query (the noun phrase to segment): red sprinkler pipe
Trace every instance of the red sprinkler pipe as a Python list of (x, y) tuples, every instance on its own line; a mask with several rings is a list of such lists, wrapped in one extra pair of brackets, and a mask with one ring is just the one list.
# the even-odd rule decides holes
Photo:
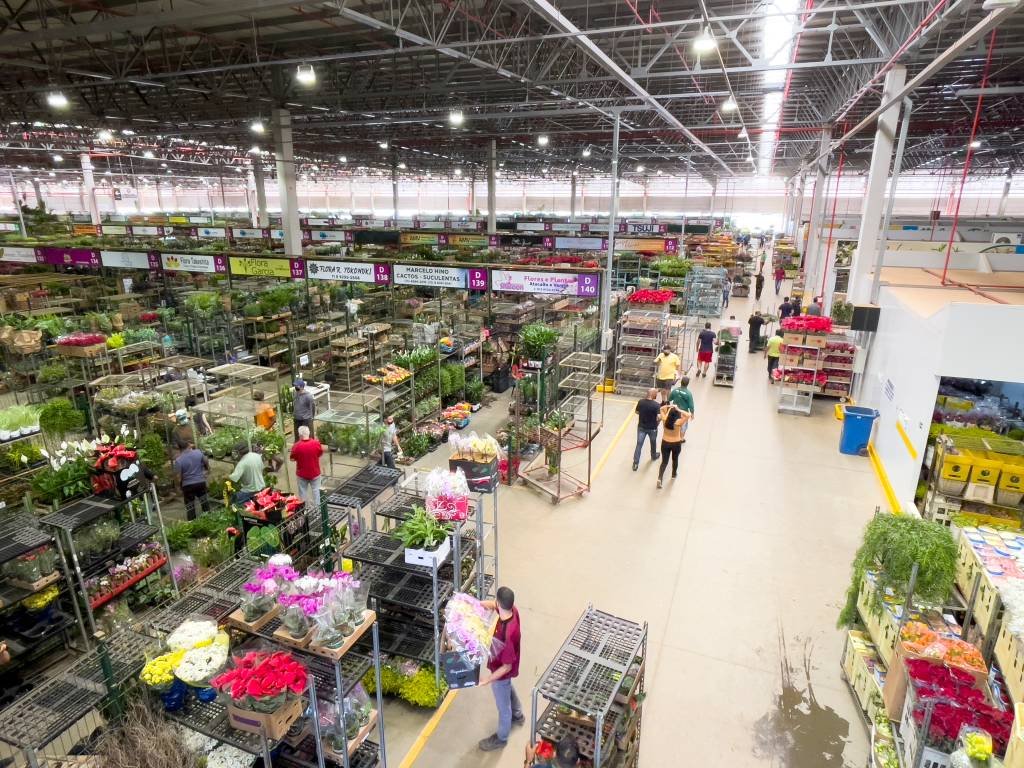
[(819, 295), (824, 297), (829, 259), (830, 246), (833, 238), (834, 226), (836, 215), (837, 206), (843, 169), (845, 161), (845, 144), (840, 156), (837, 173), (837, 181), (835, 194), (833, 200), (829, 233), (824, 256), (824, 265), (821, 290)]
[(948, 243), (942, 275), (942, 285), (946, 285), (948, 269), (953, 245), (957, 231), (963, 192), (966, 180), (974, 154), (973, 145), (980, 121), (984, 95), (988, 82), (992, 57), (997, 30), (993, 29), (989, 39), (989, 43), (983, 75), (977, 99), (967, 151), (957, 196), (952, 227)]

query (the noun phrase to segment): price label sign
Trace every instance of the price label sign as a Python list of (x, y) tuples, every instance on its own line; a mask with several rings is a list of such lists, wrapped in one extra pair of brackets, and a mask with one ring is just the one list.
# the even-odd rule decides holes
[(469, 268), (467, 272), (468, 289), (473, 290), (486, 290), (488, 286), (488, 271), (483, 268)]
[(374, 282), (378, 285), (387, 285), (390, 283), (391, 277), (390, 265), (385, 263), (379, 263), (374, 265)]

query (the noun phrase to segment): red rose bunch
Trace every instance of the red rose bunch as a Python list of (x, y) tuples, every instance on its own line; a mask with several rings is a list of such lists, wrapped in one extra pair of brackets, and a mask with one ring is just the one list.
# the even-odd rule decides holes
[(237, 661), (234, 668), (215, 677), (210, 681), (210, 685), (219, 692), (227, 692), (234, 702), (240, 702), (250, 698), (255, 700), (270, 699), (289, 693), (300, 695), (305, 691), (307, 683), (307, 669), (288, 653), (284, 652), (271, 653), (252, 651)]
[(814, 316), (809, 315), (805, 316), (788, 317), (783, 319), (780, 324), (783, 330), (810, 333), (830, 333), (832, 330), (832, 322), (831, 318), (823, 316)]
[(638, 289), (628, 296), (629, 302), (635, 304), (662, 304), (670, 302), (674, 298), (675, 294), (672, 290), (646, 289)]
[(159, 315), (155, 312), (142, 312), (139, 316), (140, 322), (147, 323), (155, 322), (159, 320)]
[(57, 340), (57, 344), (63, 346), (78, 346), (83, 347), (88, 346), (92, 346), (106, 342), (106, 336), (98, 333), (93, 333), (75, 332), (61, 337)]

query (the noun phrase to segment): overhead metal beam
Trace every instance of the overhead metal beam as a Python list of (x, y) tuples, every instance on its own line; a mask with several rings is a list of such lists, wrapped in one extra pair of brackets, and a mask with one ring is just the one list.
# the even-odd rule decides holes
[(988, 96), (1011, 95), (1024, 94), (1024, 86), (991, 86), (984, 88), (966, 88), (955, 91), (955, 96), (958, 98), (983, 95)]
[(729, 165), (690, 131), (662, 104), (628, 74), (570, 20), (566, 17), (547, 0), (524, 0), (525, 4), (535, 10), (557, 28), (575, 35), (574, 40), (593, 59), (598, 63), (616, 79), (653, 108), (664, 121), (687, 137), (691, 142), (716, 162), (731, 176), (736, 175)]

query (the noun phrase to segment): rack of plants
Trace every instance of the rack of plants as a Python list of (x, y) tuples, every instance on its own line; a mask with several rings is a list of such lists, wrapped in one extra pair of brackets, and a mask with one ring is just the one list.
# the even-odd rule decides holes
[[(348, 747), (347, 752), (350, 759), (354, 754), (367, 739), (377, 723), (378, 718), (378, 714), (377, 710), (371, 710), (370, 718), (366, 725), (362, 726), (357, 733), (348, 740)], [(329, 758), (340, 765), (344, 765), (344, 757), (342, 753), (331, 748), (328, 739), (322, 738), (322, 744), (325, 757)]]
[(337, 648), (321, 647), (312, 642), (307, 649), (311, 653), (336, 661), (345, 656), (365, 633), (371, 628), (376, 619), (376, 612), (366, 609), (363, 612), (363, 621), (350, 636), (345, 639), (342, 645)]
[(247, 632), (256, 633), (272, 620), (279, 615), (280, 605), (274, 604), (273, 608), (254, 621), (250, 622), (245, 621), (244, 616), (244, 612), (240, 608), (234, 611), (228, 616), (226, 621), (230, 625)]
[(143, 571), (137, 574), (127, 581), (120, 584), (112, 591), (93, 600), (89, 603), (91, 610), (95, 610), (126, 591), (154, 573), (167, 563), (167, 556), (161, 556)]

